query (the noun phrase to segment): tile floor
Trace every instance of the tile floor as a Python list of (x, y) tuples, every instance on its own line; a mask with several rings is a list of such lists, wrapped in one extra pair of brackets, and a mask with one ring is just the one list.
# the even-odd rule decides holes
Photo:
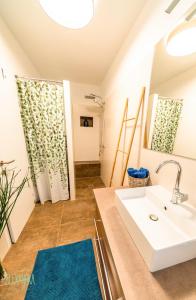
[(93, 177), (101, 176), (100, 175), (101, 170), (101, 166), (100, 162), (96, 162), (96, 161), (94, 162), (75, 162), (75, 174), (76, 178)]
[[(103, 183), (99, 177), (90, 177), (88, 178), (78, 178), (76, 181), (77, 192), (76, 190), (77, 201), (61, 201), (55, 204), (49, 202), (42, 205), (36, 205), (29, 219), (16, 244), (13, 245), (5, 258), (3, 263), (9, 275), (13, 275), (31, 274), (37, 252), (39, 250), (66, 244), (88, 238), (91, 238), (95, 236), (93, 220), (96, 210), (95, 200), (93, 194), (93, 188), (104, 187)], [(5, 285), (0, 286), (0, 300), (23, 300), (24, 298), (27, 286), (21, 282), (17, 284)]]

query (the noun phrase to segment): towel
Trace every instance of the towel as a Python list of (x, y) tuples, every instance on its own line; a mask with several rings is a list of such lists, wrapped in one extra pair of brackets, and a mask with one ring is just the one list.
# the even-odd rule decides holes
[(147, 178), (149, 174), (149, 170), (145, 168), (141, 167), (140, 169), (128, 168), (128, 170), (127, 171), (129, 176), (136, 178)]

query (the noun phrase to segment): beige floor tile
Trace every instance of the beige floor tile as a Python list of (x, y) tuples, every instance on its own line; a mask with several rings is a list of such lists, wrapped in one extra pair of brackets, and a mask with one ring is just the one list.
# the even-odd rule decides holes
[(25, 294), (26, 294), (27, 286), (28, 285), (20, 284), (11, 284), (13, 285), (0, 286), (0, 299), (3, 300), (24, 300)]
[(61, 216), (63, 208), (65, 204), (63, 200), (63, 204), (59, 205), (54, 204), (48, 204), (40, 205), (36, 205), (36, 206), (25, 227), (25, 229), (32, 228), (51, 227), (60, 225)]
[(95, 214), (96, 210), (96, 205), (93, 203), (89, 203), (86, 201), (75, 201), (73, 204), (69, 205), (65, 205), (64, 209), (62, 216), (61, 224), (63, 224), (70, 221), (76, 221), (76, 220), (93, 218)]
[(77, 241), (93, 237), (95, 236), (95, 231), (93, 221), (92, 219), (85, 219), (87, 220), (82, 220), (75, 222), (68, 222), (66, 223), (61, 225), (58, 243), (61, 244), (65, 241), (69, 240), (70, 241)]

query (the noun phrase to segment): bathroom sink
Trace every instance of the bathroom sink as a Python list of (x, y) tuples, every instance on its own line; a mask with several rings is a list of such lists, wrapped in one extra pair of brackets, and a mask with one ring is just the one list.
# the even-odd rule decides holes
[(158, 184), (154, 186), (136, 188), (120, 189), (115, 191), (116, 195), (115, 199), (119, 213), (121, 216), (132, 238), (149, 269), (152, 272), (192, 259), (196, 257), (196, 209), (188, 204), (172, 204), (170, 201), (171, 197), (171, 193)]

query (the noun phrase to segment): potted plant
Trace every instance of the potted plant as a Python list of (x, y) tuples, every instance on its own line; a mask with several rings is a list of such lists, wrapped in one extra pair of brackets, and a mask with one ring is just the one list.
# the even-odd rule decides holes
[[(29, 180), (27, 176), (26, 176), (19, 181), (19, 183), (16, 183), (17, 178), (20, 172), (21, 171), (16, 171), (13, 169), (9, 170), (8, 168), (4, 167), (4, 163), (0, 161), (0, 238), (1, 238), (5, 228), (8, 223), (9, 218), (16, 203), (16, 202), (20, 195), (25, 185), (28, 181)], [(0, 280), (4, 278), (5, 276), (5, 271), (2, 265), (1, 260), (0, 263)]]

